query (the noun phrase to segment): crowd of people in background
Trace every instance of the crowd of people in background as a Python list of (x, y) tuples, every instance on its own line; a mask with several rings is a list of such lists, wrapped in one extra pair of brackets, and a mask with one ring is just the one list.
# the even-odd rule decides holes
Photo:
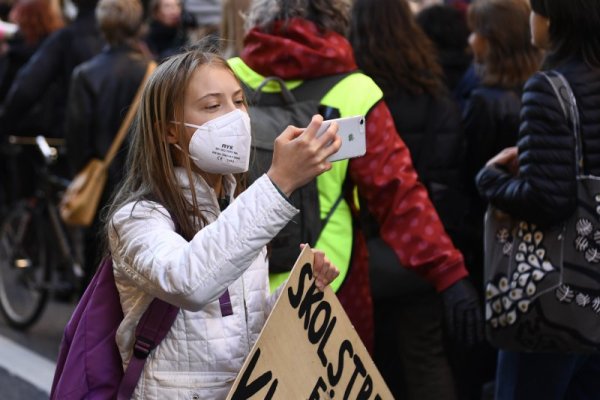
[[(396, 399), (492, 399), (530, 398), (517, 395), (516, 365), (525, 358), (503, 351), (497, 368), (497, 351), (484, 341), (481, 333), (483, 286), (483, 217), (489, 202), (498, 201), (518, 213), (532, 197), (514, 195), (506, 185), (525, 185), (518, 177), (506, 178), (508, 158), (487, 162), (505, 148), (528, 145), (523, 137), (523, 118), (530, 124), (544, 124), (529, 96), (541, 96), (539, 82), (529, 79), (541, 68), (552, 43), (563, 46), (549, 66), (572, 62), (566, 71), (583, 86), (599, 76), (597, 52), (583, 62), (556, 36), (575, 28), (549, 25), (551, 41), (532, 37), (529, 18), (555, 18), (558, 0), (330, 0), (151, 0), (114, 3), (105, 13), (96, 0), (0, 0), (0, 93), (0, 146), (9, 135), (31, 136), (38, 133), (66, 140), (66, 159), (56, 166), (63, 175), (72, 177), (93, 157), (103, 158), (132, 101), (150, 60), (161, 64), (200, 40), (216, 45), (230, 61), (232, 71), (248, 87), (255, 88), (265, 76), (306, 81), (333, 74), (361, 71), (347, 88), (359, 101), (331, 90), (329, 98), (365, 112), (368, 153), (345, 164), (343, 174), (358, 189), (363, 207), (354, 209), (350, 201), (339, 206), (348, 211), (349, 241), (356, 241), (335, 263), (345, 280), (337, 294)], [(32, 154), (26, 151), (13, 160), (0, 163), (0, 209), (32, 190), (33, 170), (28, 164)], [(99, 236), (102, 224), (99, 216), (85, 234), (85, 265), (90, 276), (100, 257)], [(126, 173), (124, 160), (130, 144), (127, 140), (112, 166), (100, 207), (109, 205), (111, 194)], [(545, 205), (531, 212), (547, 220), (561, 202), (548, 204), (535, 197), (531, 204)], [(531, 359), (532, 370), (562, 360)], [(599, 105), (590, 90), (584, 101), (590, 111)], [(588, 360), (563, 360), (595, 370)], [(325, 251), (339, 247), (335, 242), (320, 242)], [(599, 6), (589, 6), (588, 12), (600, 16)], [(530, 378), (542, 380), (543, 375), (532, 373)], [(340, 192), (345, 182), (334, 182)], [(571, 378), (558, 374), (560, 382)], [(297, 5), (311, 3), (307, 10)], [(496, 183), (503, 177), (509, 184)]]

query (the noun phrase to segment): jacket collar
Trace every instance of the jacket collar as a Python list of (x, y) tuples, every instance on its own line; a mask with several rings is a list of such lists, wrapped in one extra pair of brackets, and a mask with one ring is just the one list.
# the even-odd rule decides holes
[[(217, 195), (210, 185), (198, 174), (192, 173), (192, 177), (194, 185), (198, 206), (204, 211), (209, 211), (210, 214), (216, 216), (220, 213), (220, 209)], [(192, 200), (192, 195), (190, 181), (185, 169), (181, 167), (176, 167), (175, 172), (176, 178), (183, 192), (185, 197), (191, 204)], [(233, 201), (233, 196), (236, 186), (236, 182), (234, 176), (230, 174), (228, 175), (224, 175), (224, 189), (230, 202)], [(211, 215), (205, 215), (210, 221), (211, 219)]]

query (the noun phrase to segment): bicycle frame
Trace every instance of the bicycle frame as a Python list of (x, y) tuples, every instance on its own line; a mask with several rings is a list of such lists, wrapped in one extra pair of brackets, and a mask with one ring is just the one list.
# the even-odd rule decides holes
[[(3, 284), (14, 285), (2, 289), (2, 312), (7, 318), (10, 325), (18, 329), (26, 329), (38, 319), (48, 298), (48, 293), (56, 295), (64, 299), (70, 299), (74, 295), (79, 295), (84, 281), (82, 233), (80, 229), (66, 226), (60, 218), (58, 206), (62, 193), (70, 181), (50, 172), (50, 168), (58, 159), (58, 150), (55, 146), (64, 146), (63, 140), (55, 139), (51, 141), (53, 146), (42, 136), (36, 137), (9, 137), (9, 143), (16, 146), (35, 145), (43, 158), (43, 162), (34, 164), (36, 180), (33, 194), (29, 197), (18, 199), (12, 208), (2, 220), (0, 226), (5, 227), (2, 232), (13, 232), (5, 242), (9, 247), (12, 242), (14, 249), (24, 249), (22, 254), (20, 250), (4, 251), (11, 258), (3, 260), (4, 269), (7, 277)], [(28, 303), (33, 305), (22, 312), (19, 309), (19, 295), (16, 290), (34, 300)], [(36, 271), (44, 272), (38, 279)], [(4, 281), (4, 276), (0, 276), (0, 282)]]

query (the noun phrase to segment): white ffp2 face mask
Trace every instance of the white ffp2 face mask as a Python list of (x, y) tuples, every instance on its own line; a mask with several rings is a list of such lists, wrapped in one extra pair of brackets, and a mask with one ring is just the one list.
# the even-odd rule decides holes
[(189, 142), (189, 154), (191, 159), (197, 167), (206, 172), (220, 174), (239, 173), (248, 171), (251, 146), (250, 120), (247, 113), (237, 109), (233, 111), (211, 120), (200, 126), (187, 123), (183, 125), (196, 129)]

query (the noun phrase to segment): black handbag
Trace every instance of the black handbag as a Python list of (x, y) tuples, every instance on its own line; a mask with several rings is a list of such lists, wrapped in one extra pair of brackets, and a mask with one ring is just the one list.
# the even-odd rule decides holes
[(577, 209), (565, 222), (543, 229), (529, 222), (515, 219), (490, 206), (485, 217), (485, 301), (486, 335), (491, 344), (499, 348), (517, 351), (553, 352), (568, 353), (592, 353), (600, 350), (600, 177), (583, 175), (582, 143), (577, 105), (574, 95), (566, 79), (559, 73), (552, 71), (543, 74), (551, 84), (574, 134), (577, 182)]

